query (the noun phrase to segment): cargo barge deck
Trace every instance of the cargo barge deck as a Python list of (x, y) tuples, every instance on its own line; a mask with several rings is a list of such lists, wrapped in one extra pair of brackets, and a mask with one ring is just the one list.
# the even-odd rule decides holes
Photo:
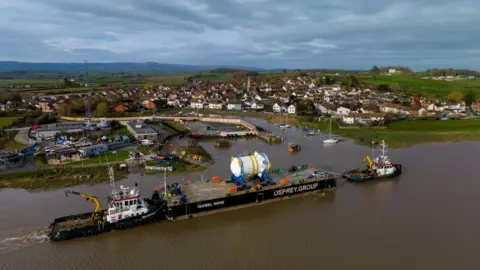
[[(180, 193), (175, 195), (171, 195), (167, 202), (165, 215), (168, 220), (180, 220), (220, 212), (226, 211), (297, 197), (303, 195), (314, 193), (322, 193), (336, 188), (336, 176), (330, 173), (314, 168), (310, 168), (301, 171), (275, 174), (273, 177), (280, 179), (276, 180), (263, 181), (257, 178), (246, 181), (242, 186), (235, 182), (227, 180), (222, 181), (213, 179), (205, 182), (181, 185)], [(168, 192), (174, 192), (174, 186)]]

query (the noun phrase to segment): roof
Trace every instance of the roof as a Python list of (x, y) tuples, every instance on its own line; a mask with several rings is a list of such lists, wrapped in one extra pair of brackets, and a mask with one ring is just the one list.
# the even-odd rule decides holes
[(370, 118), (374, 117), (377, 118), (381, 118), (385, 117), (385, 114), (383, 113), (356, 113), (352, 114), (349, 114), (343, 117), (365, 118)]
[(158, 134), (153, 128), (146, 124), (142, 121), (137, 121), (128, 121), (127, 124), (137, 135), (152, 135), (152, 134), (156, 135)]

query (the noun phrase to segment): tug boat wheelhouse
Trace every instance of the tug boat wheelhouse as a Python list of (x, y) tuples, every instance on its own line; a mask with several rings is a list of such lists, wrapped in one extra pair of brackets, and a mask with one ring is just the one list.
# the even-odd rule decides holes
[(112, 224), (134, 217), (142, 216), (149, 212), (149, 207), (148, 202), (144, 199), (140, 198), (140, 192), (137, 184), (135, 184), (135, 187), (131, 189), (130, 187), (121, 185), (120, 188), (120, 192), (118, 192), (114, 189), (112, 189), (112, 195), (107, 198), (109, 205), (108, 212), (106, 216), (106, 221)]
[(402, 164), (395, 164), (391, 162), (389, 157), (386, 154), (387, 150), (387, 146), (382, 139), (381, 148), (381, 154), (377, 157), (372, 159), (370, 156), (366, 156), (362, 162), (368, 161), (367, 169), (361, 170), (357, 168), (349, 171), (345, 172), (342, 176), (346, 179), (353, 182), (360, 182), (370, 180), (389, 178), (395, 177), (401, 174), (402, 170)]

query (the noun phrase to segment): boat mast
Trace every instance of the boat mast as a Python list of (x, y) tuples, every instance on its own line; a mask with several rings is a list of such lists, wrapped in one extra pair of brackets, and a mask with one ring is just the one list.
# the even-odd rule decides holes
[(114, 171), (112, 166), (109, 166), (109, 175), (110, 183), (112, 190), (112, 195), (115, 195), (116, 194), (115, 183), (114, 175)]
[(164, 200), (167, 200), (168, 198), (167, 193), (167, 189), (166, 174), (166, 170), (164, 170)]
[(382, 140), (382, 145), (381, 143), (382, 149), (381, 147), (382, 156), (386, 156), (387, 151), (387, 147), (384, 140)]
[(331, 139), (331, 130), (332, 124), (332, 120), (330, 117), (329, 128), (329, 139)]

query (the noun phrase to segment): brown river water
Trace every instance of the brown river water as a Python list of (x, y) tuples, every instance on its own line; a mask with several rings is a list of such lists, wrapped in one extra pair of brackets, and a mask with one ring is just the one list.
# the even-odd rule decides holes
[[(323, 197), (315, 195), (175, 222), (165, 221), (132, 229), (101, 234), (97, 236), (56, 243), (48, 242), (44, 229), (55, 217), (91, 211), (91, 203), (76, 197), (65, 197), (62, 190), (32, 193), (22, 190), (0, 189), (0, 269), (404, 269), (480, 269), (480, 260), (476, 257), (480, 249), (479, 230), (480, 226), (479, 167), (476, 155), (480, 149), (480, 144), (472, 141), (452, 144), (430, 144), (398, 149), (389, 149), (389, 156), (404, 167), (403, 175), (393, 180), (356, 184), (340, 180), (338, 188)], [(287, 142), (280, 145), (269, 145), (257, 139), (235, 141), (230, 149), (215, 150), (212, 140), (201, 144), (213, 154), (216, 163), (204, 172), (205, 178), (217, 175), (228, 177), (230, 156), (241, 154), (245, 151), (267, 152), (274, 168), (285, 168), (293, 164), (305, 164), (340, 173), (348, 169), (365, 166), (361, 162), (364, 156), (372, 154), (370, 149), (347, 140), (337, 145), (322, 147), (320, 136), (305, 137), (299, 129), (293, 128), (283, 133), (287, 141), (293, 140), (301, 144), (303, 150), (294, 154), (287, 153)], [(139, 183), (144, 196), (150, 196), (154, 187), (162, 182), (163, 175), (143, 176), (131, 175), (128, 179), (116, 182), (122, 184)], [(71, 188), (104, 198), (110, 191), (108, 183), (94, 186), (82, 186)], [(168, 182), (200, 179), (201, 172), (168, 176)], [(262, 120), (248, 119), (256, 124), (280, 133), (279, 129)]]

